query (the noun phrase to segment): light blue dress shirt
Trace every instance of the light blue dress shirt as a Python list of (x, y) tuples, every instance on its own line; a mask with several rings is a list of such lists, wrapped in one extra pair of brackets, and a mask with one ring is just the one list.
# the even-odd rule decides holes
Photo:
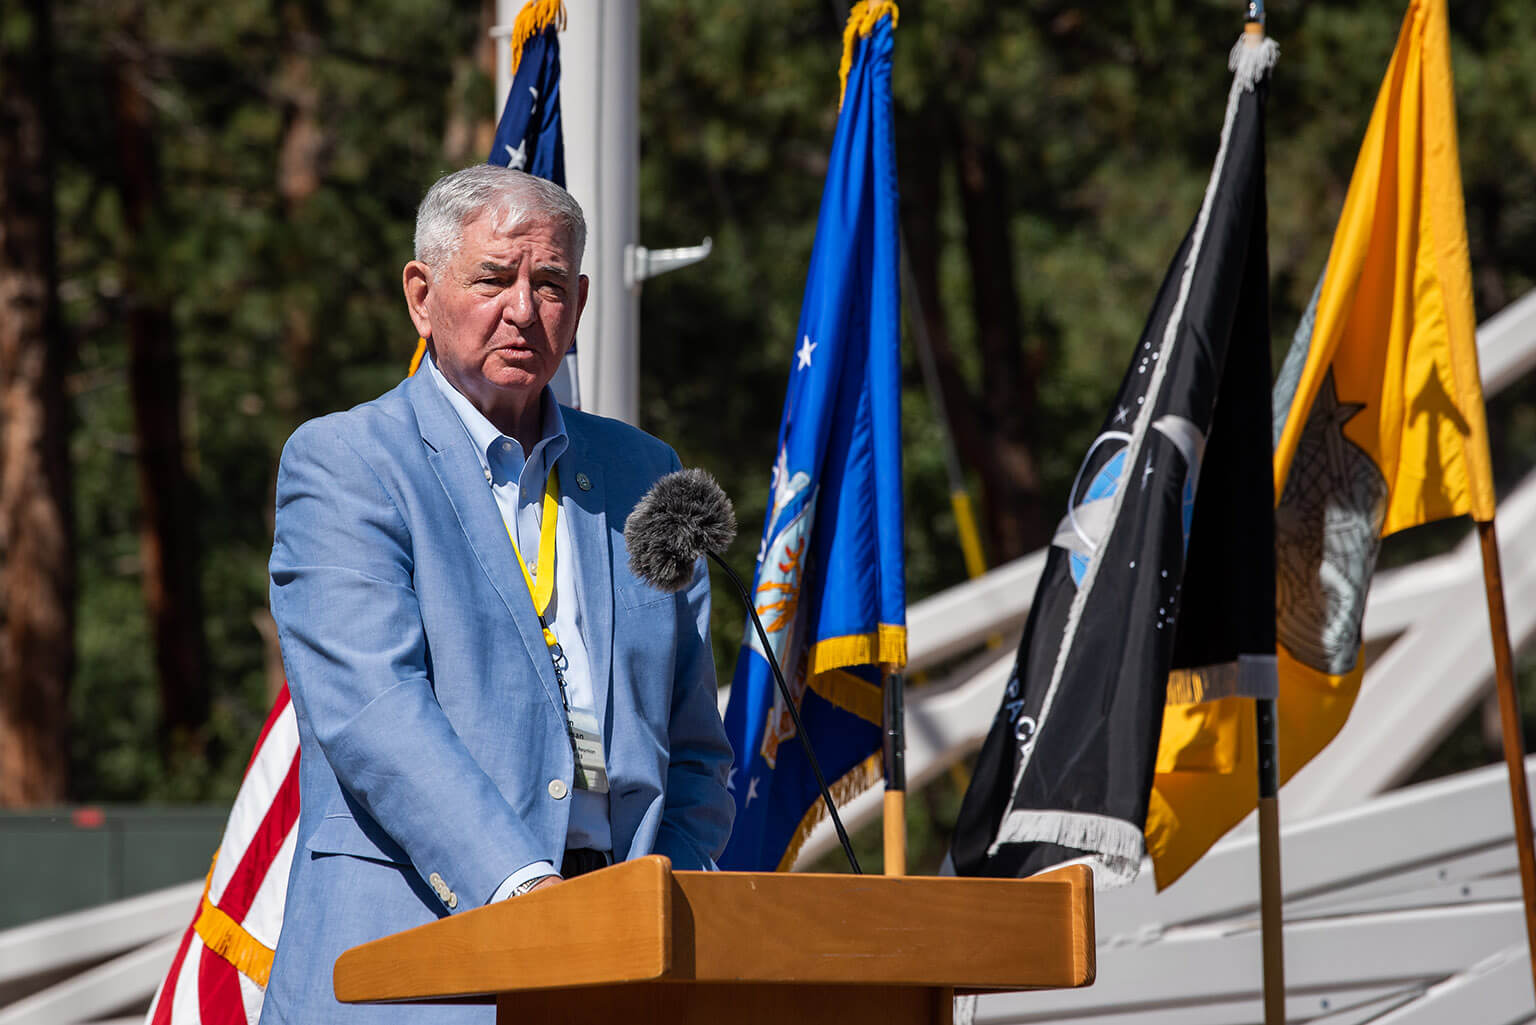
[[(536, 572), (545, 485), (548, 474), (569, 443), (558, 403), (549, 387), (543, 392), (541, 438), (525, 459), (520, 442), (504, 435), (454, 387), (436, 366), (435, 358), (428, 359), (429, 372), (461, 421), (479, 458), (487, 481), (509, 532), (513, 533), (531, 575)], [(573, 709), (591, 711), (596, 707), (579, 597), (575, 583), (577, 558), (562, 516), (556, 527), (556, 578), (554, 592), (545, 616), (569, 662), (565, 675), (567, 696)], [(567, 836), (567, 848), (611, 849), (608, 796), (575, 787)], [(553, 864), (538, 861), (508, 875), (492, 897), (492, 902), (507, 898), (523, 882), (559, 872)]]

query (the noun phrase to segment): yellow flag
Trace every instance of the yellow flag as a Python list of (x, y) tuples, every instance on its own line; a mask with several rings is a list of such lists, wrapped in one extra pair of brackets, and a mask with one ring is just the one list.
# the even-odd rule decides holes
[[(1489, 522), (1495, 506), (1479, 373), (1455, 119), (1446, 0), (1412, 0), (1363, 141), (1322, 280), (1276, 383), (1276, 506), (1279, 769), (1284, 783), (1341, 730), (1357, 695), (1363, 671), (1359, 627), (1381, 537), (1410, 526), (1462, 513)], [(1232, 699), (1166, 708), (1145, 835), (1160, 889), (1172, 883), (1257, 804), (1257, 756), (1253, 706), (1247, 699)]]

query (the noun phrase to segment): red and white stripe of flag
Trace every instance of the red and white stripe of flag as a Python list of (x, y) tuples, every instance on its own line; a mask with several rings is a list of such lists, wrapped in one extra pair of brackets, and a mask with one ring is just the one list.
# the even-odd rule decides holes
[(256, 1025), (282, 921), (286, 888), (295, 845), (299, 805), (299, 741), (294, 711), (285, 684), (264, 725), (233, 806), (199, 908), (150, 1007), (146, 1025)]

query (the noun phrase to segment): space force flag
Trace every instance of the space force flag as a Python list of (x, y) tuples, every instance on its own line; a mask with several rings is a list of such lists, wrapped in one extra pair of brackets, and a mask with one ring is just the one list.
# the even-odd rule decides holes
[[(1273, 472), (1278, 491), (1277, 524), (1279, 699), (1277, 703), (1278, 769), (1283, 784), (1343, 729), (1360, 689), (1363, 673), (1361, 623), (1381, 537), (1413, 525), (1465, 513), (1484, 523), (1494, 517), (1494, 493), (1475, 339), (1475, 323), (1458, 151), (1446, 0), (1412, 0), (1362, 143), (1323, 274), (1274, 385)], [(1210, 708), (1171, 714), (1164, 727), (1156, 787), (1159, 800), (1146, 832), (1160, 887), (1171, 883), (1257, 804), (1252, 719)]]
[(1273, 487), (1270, 474), (1269, 337), (1264, 160), (1264, 99), (1276, 44), (1260, 35), (1245, 35), (1232, 52), (1234, 74), (1215, 164), (1199, 213), (1172, 262), (1114, 402), (1073, 483), (1066, 515), (1057, 528), (1002, 703), (985, 743), (959, 816), (951, 854), (959, 874), (1021, 877), (1067, 859), (1088, 855), (1100, 886), (1129, 881), (1138, 872), (1164, 702), (1200, 703), (1227, 695), (1274, 695)]
[[(753, 582), (754, 602), (797, 701), (805, 729), (837, 798), (844, 799), (880, 778), (882, 667), (901, 667), (906, 656), (900, 428), (898, 234), (890, 72), (896, 9), (893, 3), (861, 2), (853, 7), (845, 34), (845, 85), (815, 236), (771, 479), (771, 496)], [(823, 814), (818, 788), (750, 623), (736, 666), (725, 723), (736, 757), (730, 781), (737, 808), (732, 836), (719, 864), (738, 871), (788, 868), (810, 828)]]

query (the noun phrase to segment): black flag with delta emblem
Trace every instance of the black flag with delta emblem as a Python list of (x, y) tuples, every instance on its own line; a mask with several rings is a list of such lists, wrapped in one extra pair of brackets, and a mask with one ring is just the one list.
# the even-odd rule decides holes
[(1278, 52), (1274, 42), (1254, 33), (1239, 40), (1232, 53), (1233, 79), (1218, 153), (1202, 205), (1167, 273), (1114, 403), (1082, 463), (1053, 541), (1001, 706), (986, 740), (957, 823), (951, 856), (961, 875), (1025, 876), (1067, 859), (1089, 856), (1101, 886), (1134, 879), (1144, 852), (1143, 836), (1165, 704), (1203, 704), (1222, 715), (1238, 704), (1252, 717), (1251, 702), (1218, 702), (1225, 697), (1275, 696), (1274, 536), (1269, 379), (1269, 317), (1264, 160), (1264, 106), (1268, 72)]

